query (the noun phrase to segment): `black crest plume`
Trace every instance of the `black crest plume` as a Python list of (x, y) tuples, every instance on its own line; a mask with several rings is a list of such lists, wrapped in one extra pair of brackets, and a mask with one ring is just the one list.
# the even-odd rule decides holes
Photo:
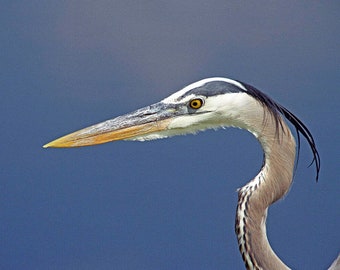
[(298, 148), (297, 162), (299, 158), (300, 144), (300, 133), (306, 139), (312, 151), (313, 159), (310, 165), (315, 163), (316, 171), (316, 181), (318, 181), (320, 169), (320, 156), (316, 147), (314, 139), (311, 133), (304, 123), (296, 116), (293, 113), (283, 106), (279, 104), (262, 92), (254, 87), (245, 83), (238, 81), (240, 83), (246, 88), (246, 92), (257, 100), (263, 105), (266, 106), (273, 115), (278, 122), (280, 113), (282, 115), (295, 127), (297, 135), (298, 144), (297, 148)]

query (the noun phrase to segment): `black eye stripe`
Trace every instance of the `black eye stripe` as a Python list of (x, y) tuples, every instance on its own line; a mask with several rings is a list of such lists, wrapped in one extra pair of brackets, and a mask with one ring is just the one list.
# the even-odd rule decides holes
[(234, 93), (245, 92), (245, 90), (231, 83), (226, 82), (216, 80), (218, 81), (214, 81), (208, 82), (201, 86), (192, 89), (188, 91), (178, 98), (178, 100), (182, 99), (185, 97), (193, 94), (197, 96), (197, 95), (206, 96), (204, 97), (215, 96), (220, 95), (228, 93)]

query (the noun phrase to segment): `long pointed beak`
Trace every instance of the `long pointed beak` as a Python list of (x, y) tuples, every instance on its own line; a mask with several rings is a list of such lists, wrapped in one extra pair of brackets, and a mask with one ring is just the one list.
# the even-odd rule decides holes
[(46, 144), (43, 146), (44, 148), (53, 147), (76, 147), (93, 145), (106, 143), (107, 142), (119, 140), (124, 140), (143, 139), (143, 135), (147, 135), (165, 131), (169, 125), (173, 117), (179, 114), (178, 109), (173, 105), (160, 102), (144, 108), (143, 108), (131, 113), (88, 127), (64, 136)]

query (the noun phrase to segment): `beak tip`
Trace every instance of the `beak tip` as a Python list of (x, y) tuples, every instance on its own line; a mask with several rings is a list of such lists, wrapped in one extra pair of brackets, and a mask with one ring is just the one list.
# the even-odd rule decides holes
[(67, 147), (67, 146), (61, 143), (59, 138), (58, 140), (57, 138), (57, 140), (52, 141), (42, 146), (44, 149), (47, 148), (56, 148), (63, 147)]
[(44, 148), (48, 148), (55, 147), (54, 143), (52, 142), (54, 141), (50, 142), (42, 146)]

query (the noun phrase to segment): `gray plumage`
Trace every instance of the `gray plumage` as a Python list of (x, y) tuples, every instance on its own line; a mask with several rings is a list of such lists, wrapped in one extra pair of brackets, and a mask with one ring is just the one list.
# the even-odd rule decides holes
[[(244, 186), (238, 190), (238, 203), (236, 215), (235, 230), (241, 254), (247, 269), (280, 270), (290, 269), (279, 258), (272, 249), (268, 241), (266, 233), (266, 220), (268, 207), (284, 196), (289, 190), (292, 182), (296, 156), (296, 147), (299, 151), (301, 135), (306, 139), (311, 149), (316, 170), (316, 180), (318, 180), (320, 168), (320, 159), (313, 136), (303, 122), (287, 109), (254, 87), (245, 83), (225, 78), (208, 78), (189, 85), (161, 101), (133, 112), (92, 126), (75, 132), (48, 143), (43, 147), (74, 147), (98, 144), (118, 140), (136, 140), (143, 141), (163, 138), (202, 131), (210, 128), (214, 129), (231, 126), (245, 129), (252, 133), (260, 142), (264, 152), (264, 159), (262, 167), (257, 176)], [(284, 119), (289, 121), (296, 129), (298, 141), (297, 146), (294, 137)], [(332, 270), (339, 266), (339, 260), (332, 265)]]

